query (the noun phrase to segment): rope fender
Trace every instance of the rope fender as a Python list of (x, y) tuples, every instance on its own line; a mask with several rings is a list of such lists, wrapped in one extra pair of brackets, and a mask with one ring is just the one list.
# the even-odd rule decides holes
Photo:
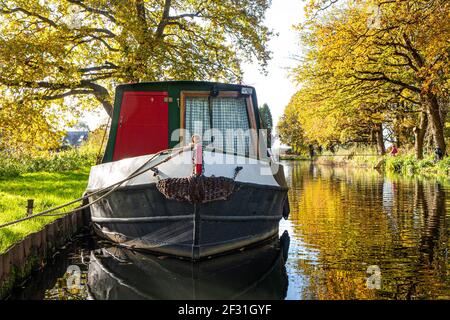
[(189, 177), (181, 178), (169, 178), (158, 181), (156, 187), (167, 199), (181, 201), (186, 201), (192, 203), (204, 203), (221, 200), (228, 200), (229, 198), (238, 188), (235, 182), (235, 178), (242, 168), (243, 167), (236, 167), (233, 178), (219, 177), (212, 176), (208, 177), (201, 175), (199, 176), (195, 174)]

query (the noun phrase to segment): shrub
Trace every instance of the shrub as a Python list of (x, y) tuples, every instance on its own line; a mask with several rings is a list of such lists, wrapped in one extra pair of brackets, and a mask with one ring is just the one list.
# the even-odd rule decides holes
[(403, 158), (401, 157), (387, 157), (386, 160), (386, 168), (389, 172), (390, 171), (397, 173), (401, 173), (402, 172), (403, 164)]
[(9, 151), (0, 151), (0, 178), (13, 177), (28, 172), (60, 172), (78, 170), (95, 165), (99, 155), (102, 155), (105, 148), (104, 144), (107, 133), (102, 126), (90, 133), (88, 140), (83, 143), (79, 148), (71, 148), (60, 151), (46, 151), (31, 155), (27, 154), (15, 154)]
[(440, 173), (445, 175), (449, 175), (450, 165), (450, 156), (449, 156), (447, 157), (446, 157), (437, 163), (437, 168)]
[(96, 153), (89, 150), (75, 149), (69, 149), (61, 152), (44, 153), (34, 156), (22, 155), (21, 157), (13, 156), (4, 153), (0, 153), (0, 177), (13, 177), (28, 172), (39, 172), (43, 171), (50, 172), (60, 172), (77, 170), (91, 166), (96, 163)]
[(56, 152), (52, 154), (45, 154), (38, 157), (30, 158), (28, 159), (27, 172), (35, 172), (42, 171), (57, 172), (75, 170), (83, 168), (95, 164), (95, 153), (82, 152), (77, 149), (70, 149), (60, 152)]
[(418, 164), (417, 164), (419, 168), (424, 169), (424, 168), (433, 167), (435, 163), (434, 164), (433, 158), (434, 157), (430, 156), (426, 158), (423, 158), (425, 159), (419, 161)]
[(8, 154), (0, 154), (0, 177), (13, 177), (18, 176), (25, 171), (25, 166), (20, 162), (13, 158)]
[(433, 156), (429, 156), (419, 161), (415, 160), (414, 155), (404, 155), (395, 157), (386, 156), (386, 169), (391, 172), (403, 174), (410, 174), (408, 175), (419, 173), (417, 174), (432, 175), (449, 175), (450, 161), (450, 157), (446, 157), (440, 161), (435, 162)]

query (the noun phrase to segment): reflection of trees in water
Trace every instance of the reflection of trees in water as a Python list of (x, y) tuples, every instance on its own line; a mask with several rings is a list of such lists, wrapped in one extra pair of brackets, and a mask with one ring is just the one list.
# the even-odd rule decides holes
[(423, 184), (421, 183), (417, 183), (416, 190), (418, 189), (417, 196), (422, 198), (423, 214), (424, 225), (422, 229), (421, 238), (420, 251), (422, 254), (421, 259), (431, 267), (436, 257), (436, 253), (442, 253), (438, 251), (446, 248), (439, 248), (439, 245), (447, 241), (446, 223), (445, 214), (445, 194), (441, 185), (436, 183), (430, 185), (425, 192), (423, 189)]
[(450, 281), (446, 278), (448, 258), (446, 253), (448, 249), (448, 228), (445, 217), (445, 193), (440, 183), (430, 182), (425, 183), (419, 179), (401, 183), (397, 182), (398, 187), (395, 193), (395, 202), (394, 217), (398, 226), (397, 234), (393, 232), (393, 257), (398, 265), (392, 265), (392, 275), (385, 281), (382, 296), (397, 299), (402, 299), (450, 297)]
[[(370, 170), (354, 170), (321, 166), (315, 168), (315, 179), (309, 166), (300, 164), (292, 166), (290, 198), (294, 237), (302, 238), (308, 252), (314, 252), (314, 259), (298, 260), (298, 269), (310, 279), (302, 294), (303, 298), (338, 299), (351, 298), (364, 299), (377, 297), (402, 299), (428, 297), (450, 297), (450, 282), (446, 275), (447, 271), (448, 229), (445, 218), (445, 192), (439, 183), (393, 178), (389, 180)], [(379, 265), (382, 273), (382, 291), (367, 290), (365, 282), (367, 276), (365, 272), (368, 265)]]
[(296, 207), (299, 201), (300, 200), (303, 183), (302, 174), (303, 176), (304, 168), (299, 164), (304, 164), (302, 163), (298, 164), (297, 164), (285, 166), (285, 170), (288, 170), (289, 181), (288, 182), (290, 187), (289, 194), (289, 199), (290, 205), (292, 208), (292, 206)]
[(431, 280), (426, 284), (418, 285), (419, 281), (423, 281), (418, 275), (408, 291), (408, 297), (428, 295), (431, 298), (436, 298), (441, 295), (437, 292), (430, 291), (429, 287), (441, 287), (445, 290), (447, 286), (447, 297), (450, 297), (450, 292), (449, 288), (450, 282), (447, 276), (447, 268), (448, 258), (447, 253), (449, 244), (448, 241), (448, 227), (445, 212), (445, 193), (442, 187), (439, 183), (431, 183), (424, 185), (422, 181), (416, 180), (414, 196), (414, 202), (422, 206), (422, 224), (420, 232), (420, 242), (418, 248), (418, 259), (417, 266), (423, 268), (423, 273), (431, 273), (434, 277), (428, 277), (424, 280)]

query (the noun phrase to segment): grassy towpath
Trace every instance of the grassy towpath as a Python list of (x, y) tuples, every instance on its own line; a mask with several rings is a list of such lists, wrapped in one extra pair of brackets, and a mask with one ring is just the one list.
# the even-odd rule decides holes
[[(89, 168), (83, 169), (56, 173), (44, 172), (25, 173), (17, 177), (9, 178), (0, 178), (0, 224), (21, 218), (26, 216), (27, 199), (34, 199), (34, 213), (68, 202), (81, 196), (86, 187), (89, 174)], [(40, 217), (22, 222), (12, 226), (0, 229), (0, 254), (8, 248), (14, 243), (19, 241), (27, 235), (41, 229), (48, 223), (58, 218), (58, 216), (52, 216), (48, 217)], [(74, 208), (80, 204), (75, 204), (68, 208)]]

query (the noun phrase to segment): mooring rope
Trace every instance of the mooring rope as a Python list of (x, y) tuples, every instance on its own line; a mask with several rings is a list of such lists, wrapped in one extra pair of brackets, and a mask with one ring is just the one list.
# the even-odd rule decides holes
[(99, 148), (98, 153), (96, 157), (96, 164), (99, 164), (101, 162), (100, 159), (100, 155), (102, 151), (108, 129), (111, 123), (111, 118), (113, 117), (108, 117), (108, 121), (105, 128), (102, 139), (101, 144)]
[[(109, 186), (93, 192), (81, 197), (66, 203), (58, 206), (29, 216), (5, 223), (0, 225), (0, 229), (28, 220), (38, 217), (43, 216), (47, 216), (64, 215), (83, 210), (91, 206), (95, 203), (103, 199), (112, 193), (118, 188), (125, 182), (130, 180), (148, 171), (153, 169), (157, 166), (169, 160), (174, 156), (180, 154), (188, 149), (185, 147), (181, 147), (179, 148), (175, 148), (163, 150), (151, 156), (152, 157), (148, 160), (126, 178)], [(98, 198), (91, 202), (83, 206), (79, 207), (67, 212), (53, 214), (49, 215), (49, 213), (53, 212), (59, 209), (66, 207), (70, 205), (84, 200), (94, 195), (100, 194), (106, 191), (108, 191)], [(163, 154), (169, 152), (173, 152), (170, 156), (142, 171), (143, 168), (157, 157)]]

